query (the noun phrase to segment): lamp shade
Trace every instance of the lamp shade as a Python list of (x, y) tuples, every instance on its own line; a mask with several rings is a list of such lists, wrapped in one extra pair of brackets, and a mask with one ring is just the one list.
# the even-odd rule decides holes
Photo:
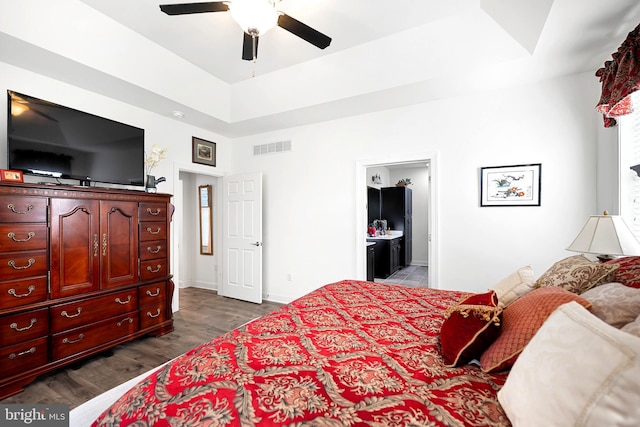
[(640, 243), (633, 234), (622, 217), (607, 215), (605, 211), (605, 215), (595, 215), (590, 217), (576, 238), (567, 250), (576, 252), (616, 256), (629, 255), (640, 255)]

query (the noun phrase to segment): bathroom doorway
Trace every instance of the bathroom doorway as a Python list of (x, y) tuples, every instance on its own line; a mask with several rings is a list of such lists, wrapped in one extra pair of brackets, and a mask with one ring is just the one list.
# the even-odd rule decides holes
[(358, 271), (366, 278), (366, 267), (365, 244), (368, 215), (367, 204), (367, 186), (381, 187), (386, 186), (394, 186), (399, 179), (412, 178), (412, 182), (413, 204), (413, 249), (412, 264), (421, 267), (428, 267), (428, 281), (429, 287), (437, 287), (438, 268), (437, 259), (437, 207), (436, 203), (437, 187), (437, 157), (434, 152), (410, 157), (365, 160), (358, 162), (357, 189), (359, 209), (357, 235), (357, 253)]

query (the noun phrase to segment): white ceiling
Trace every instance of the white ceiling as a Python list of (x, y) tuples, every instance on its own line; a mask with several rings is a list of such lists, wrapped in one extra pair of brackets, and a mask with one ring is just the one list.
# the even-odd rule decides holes
[(184, 112), (183, 121), (231, 137), (241, 136), (434, 100), (442, 97), (521, 84), (552, 77), (583, 72), (595, 72), (640, 21), (640, 3), (636, 0), (406, 0), (383, 2), (379, 0), (281, 0), (278, 9), (333, 38), (331, 45), (323, 51), (278, 27), (260, 37), (257, 63), (241, 60), (242, 32), (227, 12), (177, 16), (168, 16), (160, 11), (159, 4), (188, 2), (167, 0), (26, 0), (0, 3), (0, 60), (169, 116), (174, 109)]

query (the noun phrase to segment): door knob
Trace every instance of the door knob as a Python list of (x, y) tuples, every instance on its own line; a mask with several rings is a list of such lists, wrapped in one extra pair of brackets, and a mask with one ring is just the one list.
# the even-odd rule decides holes
[(262, 242), (254, 242), (256, 243), (251, 243), (251, 245), (255, 246), (259, 246), (258, 247), (262, 245)]

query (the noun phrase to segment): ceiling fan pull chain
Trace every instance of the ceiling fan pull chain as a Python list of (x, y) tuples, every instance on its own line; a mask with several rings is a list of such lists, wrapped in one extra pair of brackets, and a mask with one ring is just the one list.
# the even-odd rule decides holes
[(255, 34), (252, 34), (252, 41), (253, 57), (253, 61), (255, 65), (257, 58), (257, 45), (256, 38)]
[(257, 42), (255, 34), (251, 34), (252, 40), (252, 51), (253, 61), (254, 67), (252, 71), (252, 78), (256, 77), (255, 76), (255, 66), (257, 59)]

